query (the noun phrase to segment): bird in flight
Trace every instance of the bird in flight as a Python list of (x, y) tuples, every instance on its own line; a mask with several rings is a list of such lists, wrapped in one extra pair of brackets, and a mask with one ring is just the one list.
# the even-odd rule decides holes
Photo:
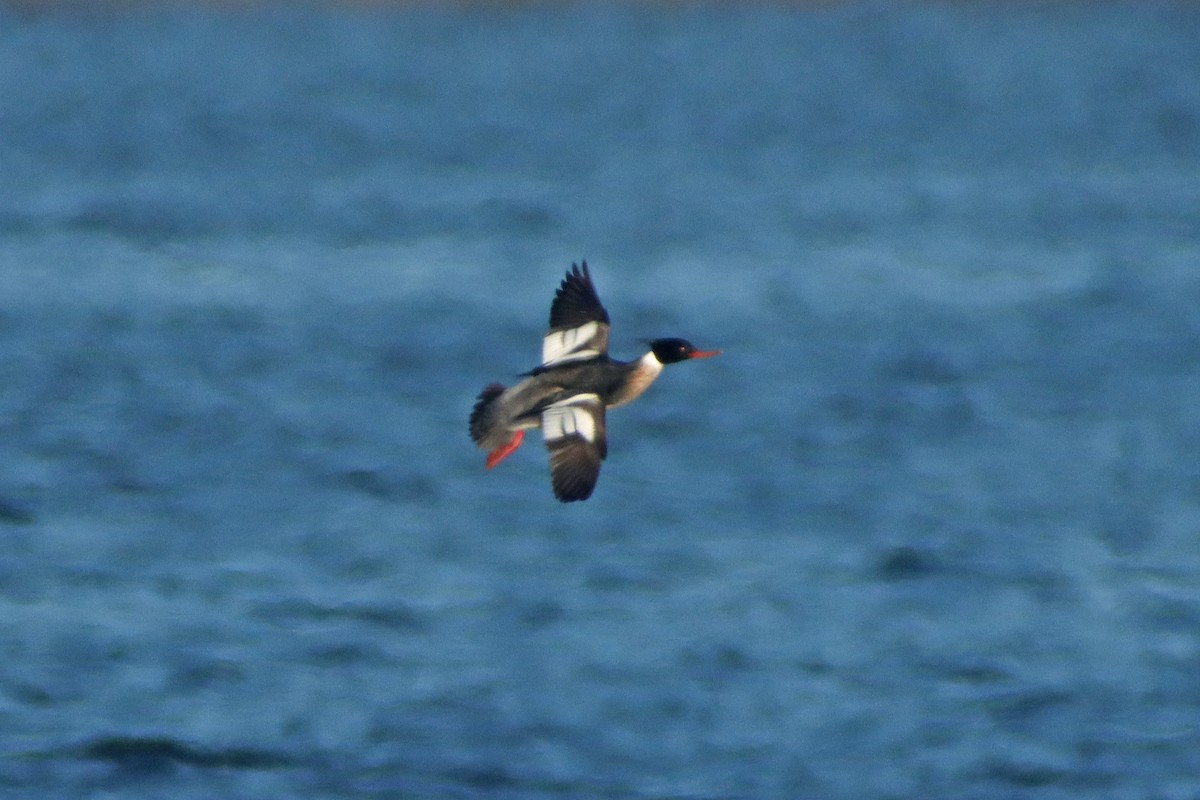
[(629, 362), (612, 359), (608, 356), (609, 316), (598, 297), (585, 260), (581, 266), (572, 263), (551, 304), (549, 328), (543, 339), (541, 364), (523, 375), (523, 380), (510, 388), (491, 382), (480, 393), (470, 416), (470, 435), (480, 449), (487, 451), (485, 466), (489, 470), (520, 447), (527, 429), (540, 427), (549, 456), (552, 487), (556, 498), (565, 503), (590, 498), (607, 452), (605, 410), (622, 405), (641, 395), (660, 373), (664, 365), (718, 355), (721, 351), (701, 351), (682, 338), (659, 338), (648, 342), (650, 350), (640, 358)]

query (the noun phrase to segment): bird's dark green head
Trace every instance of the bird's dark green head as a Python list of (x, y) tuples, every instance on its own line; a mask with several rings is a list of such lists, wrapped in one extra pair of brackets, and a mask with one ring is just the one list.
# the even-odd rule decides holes
[(649, 342), (652, 353), (660, 363), (665, 365), (698, 358), (705, 358), (717, 355), (722, 351), (700, 351), (691, 343), (685, 339), (672, 337), (655, 339)]

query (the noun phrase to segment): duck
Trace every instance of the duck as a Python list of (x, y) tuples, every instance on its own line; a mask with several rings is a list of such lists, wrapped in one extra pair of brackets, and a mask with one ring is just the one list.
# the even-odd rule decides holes
[(613, 360), (608, 353), (610, 318), (597, 293), (586, 260), (572, 264), (556, 292), (550, 308), (549, 327), (542, 340), (542, 363), (519, 376), (523, 379), (509, 388), (499, 382), (490, 383), (480, 392), (469, 417), (469, 434), (479, 449), (486, 451), (485, 468), (491, 470), (521, 446), (526, 430), (539, 428), (548, 453), (552, 489), (557, 500), (566, 503), (586, 500), (593, 494), (607, 450), (606, 411), (636, 400), (657, 379), (664, 366), (720, 355), (721, 350), (700, 350), (686, 339), (675, 337), (648, 339), (649, 352), (632, 361)]

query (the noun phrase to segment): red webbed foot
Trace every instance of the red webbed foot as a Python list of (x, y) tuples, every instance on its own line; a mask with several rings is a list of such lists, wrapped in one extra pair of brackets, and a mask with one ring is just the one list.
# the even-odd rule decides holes
[(523, 440), (524, 434), (524, 430), (517, 430), (510, 441), (506, 444), (488, 453), (485, 464), (486, 469), (491, 469), (497, 465), (501, 461), (519, 448)]

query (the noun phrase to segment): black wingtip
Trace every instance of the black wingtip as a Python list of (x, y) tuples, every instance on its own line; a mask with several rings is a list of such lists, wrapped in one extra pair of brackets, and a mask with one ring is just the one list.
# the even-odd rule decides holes
[(582, 259), (580, 263), (573, 262), (563, 281), (564, 285), (572, 279), (581, 279), (591, 285), (590, 273), (586, 259)]
[(600, 301), (590, 274), (586, 258), (580, 263), (573, 263), (555, 293), (555, 298), (551, 305), (550, 328), (572, 327), (590, 321), (609, 322), (609, 316)]
[(555, 468), (552, 464), (552, 488), (555, 496), (559, 501), (564, 503), (582, 501), (588, 499), (592, 494), (598, 482), (599, 472), (599, 463), (585, 463), (561, 464)]
[(563, 503), (577, 502), (587, 500), (592, 494), (596, 485), (594, 484), (583, 486), (573, 486), (560, 489), (556, 487), (555, 492), (556, 499)]

